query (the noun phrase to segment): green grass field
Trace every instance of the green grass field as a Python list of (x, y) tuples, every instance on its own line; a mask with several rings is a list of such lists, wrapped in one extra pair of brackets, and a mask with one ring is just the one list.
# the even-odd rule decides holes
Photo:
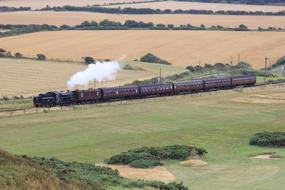
[[(0, 118), (0, 140), (1, 148), (15, 154), (21, 154), (51, 157), (70, 161), (72, 160), (88, 162), (100, 162), (112, 155), (129, 149), (146, 145), (158, 146), (176, 144), (196, 145), (206, 148), (209, 152), (206, 158), (209, 166), (198, 168), (181, 167), (177, 161), (170, 161), (166, 163), (167, 168), (177, 177), (177, 181), (182, 181), (193, 190), (213, 189), (214, 190), (229, 189), (255, 190), (282, 189), (285, 181), (285, 148), (262, 148), (248, 145), (249, 138), (256, 132), (267, 131), (285, 131), (285, 98), (285, 87), (273, 87), (271, 88), (259, 88), (247, 89), (242, 92), (238, 92), (233, 90), (172, 97), (148, 99), (120, 105), (120, 103), (105, 104), (101, 106), (87, 106), (83, 109), (7, 117)], [(248, 157), (265, 152), (274, 152), (283, 159), (275, 160), (256, 160)]]

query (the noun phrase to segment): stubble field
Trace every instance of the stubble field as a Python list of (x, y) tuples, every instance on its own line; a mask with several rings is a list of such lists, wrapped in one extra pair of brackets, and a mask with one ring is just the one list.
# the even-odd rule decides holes
[[(67, 88), (66, 83), (74, 73), (84, 70), (87, 66), (82, 63), (57, 62), (45, 61), (44, 62), (31, 60), (18, 59), (0, 59), (0, 66), (2, 74), (0, 76), (0, 97), (5, 96), (18, 96), (22, 95), (26, 96), (30, 95), (34, 95), (42, 92), (54, 90), (66, 90)], [(96, 84), (97, 87), (101, 87), (122, 85), (133, 82), (135, 80), (141, 80), (151, 78), (159, 75), (159, 70), (161, 66), (162, 70), (162, 75), (166, 76), (185, 71), (182, 67), (166, 66), (162, 66), (150, 64), (132, 63), (128, 63), (134, 66), (142, 68), (144, 70), (121, 70), (118, 74), (116, 80), (108, 81)], [(95, 85), (91, 82), (88, 87), (92, 87)]]
[(191, 9), (196, 10), (211, 10), (215, 11), (222, 10), (226, 10), (247, 11), (257, 11), (272, 12), (276, 12), (285, 10), (285, 6), (280, 6), (260, 5), (248, 5), (236, 4), (216, 3), (210, 3), (190, 2), (180, 2), (170, 1), (166, 1), (164, 2), (144, 3), (136, 4), (118, 5), (110, 6), (113, 7), (118, 7), (125, 8), (125, 7), (142, 8), (163, 9), (161, 10), (167, 9), (178, 10), (176, 9), (187, 10)]
[(12, 52), (20, 52), (26, 56), (33, 57), (38, 53), (43, 53), (49, 58), (55, 58), (77, 60), (81, 60), (85, 56), (92, 56), (98, 59), (118, 59), (123, 56), (128, 60), (131, 60), (139, 58), (147, 53), (152, 53), (162, 58), (167, 60), (173, 64), (182, 66), (204, 64), (214, 64), (218, 62), (229, 63), (232, 55), (233, 57), (233, 64), (237, 62), (238, 53), (242, 61), (247, 61), (256, 68), (260, 68), (264, 67), (264, 59), (266, 56), (270, 57), (272, 64), (279, 58), (284, 55), (285, 41), (285, 35), (281, 32), (233, 32), (211, 31), (161, 31), (139, 30), (128, 30), (126, 31), (73, 31), (43, 32), (4, 38), (0, 39), (1, 48), (5, 49)]
[[(107, 4), (111, 2), (113, 3), (122, 2), (133, 2), (134, 0), (113, 0), (112, 1), (108, 0), (79, 0), (81, 1), (75, 0), (30, 0), (0, 0), (1, 6), (19, 7), (23, 6), (27, 7), (31, 7), (33, 9), (38, 9), (46, 7), (47, 5), (52, 6), (63, 6), (67, 5), (78, 6), (84, 6), (97, 4), (102, 5)], [(135, 0), (136, 1), (136, 2), (143, 1), (148, 1), (146, 0)]]

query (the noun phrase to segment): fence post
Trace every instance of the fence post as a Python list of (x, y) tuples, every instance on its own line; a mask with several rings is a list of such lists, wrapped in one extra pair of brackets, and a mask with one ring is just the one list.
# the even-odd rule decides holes
[(10, 116), (12, 116), (12, 110), (10, 110)]
[(23, 110), (24, 116), (26, 113), (26, 109)]

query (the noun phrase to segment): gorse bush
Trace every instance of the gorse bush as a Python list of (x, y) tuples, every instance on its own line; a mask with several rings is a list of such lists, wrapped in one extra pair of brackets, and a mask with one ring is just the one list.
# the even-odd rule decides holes
[(201, 157), (207, 154), (206, 150), (202, 148), (195, 147), (183, 145), (169, 145), (171, 146), (157, 147), (143, 147), (135, 149), (129, 150), (128, 152), (124, 152), (120, 154), (115, 155), (105, 161), (106, 163), (111, 164), (119, 164), (130, 165), (131, 167), (146, 168), (153, 167), (161, 164), (160, 161), (165, 160), (171, 159), (178, 160), (184, 160), (191, 156), (199, 156)]
[(250, 141), (249, 142), (250, 145), (266, 146), (270, 146), (283, 147), (285, 146), (285, 132), (260, 132), (262, 133), (257, 133), (251, 137)]
[(143, 159), (140, 159), (132, 161), (129, 165), (132, 167), (137, 168), (152, 168), (152, 167), (161, 165), (160, 161), (158, 160), (149, 160)]

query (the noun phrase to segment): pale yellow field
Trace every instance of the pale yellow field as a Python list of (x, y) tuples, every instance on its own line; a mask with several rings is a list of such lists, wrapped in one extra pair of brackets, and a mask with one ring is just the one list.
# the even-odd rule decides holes
[(233, 4), (213, 3), (209, 3), (189, 2), (183, 2), (165, 1), (167, 2), (163, 2), (145, 3), (141, 4), (121, 5), (115, 5), (112, 7), (123, 7), (121, 8), (127, 7), (142, 8), (163, 9), (170, 9), (174, 10), (178, 9), (185, 10), (193, 9), (198, 10), (211, 10), (215, 11), (220, 10), (232, 10), (255, 11), (276, 12), (280, 11), (285, 10), (285, 6), (280, 6), (260, 5), (249, 5)]
[(132, 20), (156, 23), (181, 25), (182, 24), (190, 24), (198, 26), (202, 24), (207, 25), (205, 26), (220, 25), (226, 27), (235, 27), (241, 24), (246, 24), (249, 28), (256, 29), (259, 27), (267, 28), (268, 27), (280, 27), (285, 28), (285, 16), (238, 16), (216, 15), (192, 15), (188, 14), (176, 15), (140, 15), (106, 14), (99, 13), (79, 12), (41, 12), (18, 12), (0, 13), (0, 24), (46, 24), (55, 25), (59, 26), (64, 24), (71, 25), (77, 25), (85, 21), (101, 21), (107, 19), (114, 21), (119, 21), (123, 23), (127, 20)]
[[(84, 70), (87, 67), (83, 64), (77, 63), (47, 62), (28, 60), (20, 59), (22, 60), (14, 59), (0, 59), (0, 68), (1, 72), (0, 79), (0, 97), (4, 96), (23, 95), (34, 95), (38, 93), (47, 91), (52, 90), (60, 90), (67, 89), (66, 84), (70, 77), (76, 72)], [(115, 80), (98, 83), (95, 85), (98, 87), (112, 86), (123, 85), (127, 83), (133, 82), (135, 80), (141, 80), (154, 77), (159, 75), (159, 71), (160, 65), (149, 64), (133, 63), (129, 63), (145, 69), (140, 71), (136, 70), (123, 70), (119, 72)], [(162, 76), (166, 76), (185, 71), (184, 68), (171, 66), (162, 66)], [(93, 87), (92, 81), (89, 85), (90, 88)]]
[(67, 5), (78, 6), (82, 6), (98, 4), (102, 5), (104, 4), (120, 2), (130, 2), (137, 1), (135, 2), (144, 1), (146, 0), (0, 0), (0, 4), (1, 6), (20, 7), (32, 7), (32, 9), (39, 9), (45, 7), (47, 6), (45, 5), (54, 6), (63, 6)]
[(145, 54), (150, 52), (167, 60), (176, 65), (194, 65), (207, 63), (212, 64), (219, 62), (229, 62), (232, 55), (235, 63), (239, 53), (242, 60), (247, 61), (255, 67), (259, 68), (264, 66), (264, 60), (265, 56), (271, 57), (272, 63), (285, 54), (285, 36), (284, 32), (244, 32), (200, 31), (161, 31), (139, 30), (133, 30), (129, 31), (73, 31), (43, 32), (5, 38), (0, 39), (1, 48), (14, 52), (20, 52), (27, 56), (34, 56), (38, 53), (42, 53), (51, 58), (55, 58), (79, 60), (84, 56), (92, 56), (96, 58), (107, 59), (117, 59), (123, 56), (128, 60), (139, 58)]

